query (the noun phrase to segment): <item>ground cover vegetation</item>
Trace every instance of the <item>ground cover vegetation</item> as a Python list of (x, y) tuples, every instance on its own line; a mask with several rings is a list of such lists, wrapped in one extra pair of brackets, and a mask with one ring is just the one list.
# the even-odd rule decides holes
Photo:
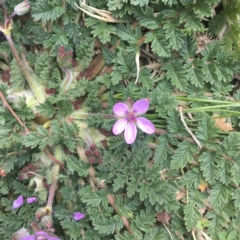
[(26, 1), (14, 0), (8, 1), (0, 0), (0, 137), (0, 239), (27, 239), (144, 240), (171, 240), (182, 239), (227, 240), (238, 239), (240, 234), (240, 157), (239, 144), (240, 140), (239, 125), (240, 108), (239, 73), (240, 27), (239, 20), (240, 0), (92, 0), (81, 1), (65, 0), (32, 0)]

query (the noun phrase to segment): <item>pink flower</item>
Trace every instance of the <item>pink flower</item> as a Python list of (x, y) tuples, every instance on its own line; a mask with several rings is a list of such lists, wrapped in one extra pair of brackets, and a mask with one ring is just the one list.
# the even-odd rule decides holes
[(39, 239), (44, 240), (60, 240), (59, 238), (52, 236), (51, 236), (47, 233), (43, 231), (39, 231), (37, 232), (33, 235), (24, 237), (19, 240), (41, 240)]
[(24, 202), (24, 200), (23, 196), (20, 195), (13, 203), (12, 208), (12, 210), (14, 210), (20, 207), (21, 207)]
[(27, 198), (27, 204), (30, 204), (36, 202), (37, 198), (36, 200), (36, 197), (30, 197), (32, 198)]
[(137, 133), (137, 127), (141, 129), (144, 132), (148, 134), (152, 134), (155, 132), (155, 128), (153, 124), (148, 119), (138, 116), (146, 113), (149, 107), (149, 99), (145, 98), (137, 101), (131, 106), (129, 106), (126, 104), (122, 102), (120, 102), (114, 105), (113, 110), (114, 114), (120, 117), (121, 117), (114, 125), (112, 130), (115, 135), (121, 134), (124, 130), (124, 134), (125, 140), (127, 144), (131, 144), (135, 141)]
[(72, 216), (74, 220), (78, 221), (85, 217), (85, 214), (83, 214), (79, 212), (75, 212), (75, 214), (74, 212)]

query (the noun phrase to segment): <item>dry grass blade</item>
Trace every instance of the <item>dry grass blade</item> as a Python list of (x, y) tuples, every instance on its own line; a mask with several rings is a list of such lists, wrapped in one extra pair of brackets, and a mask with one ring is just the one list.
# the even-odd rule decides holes
[(85, 13), (90, 16), (97, 19), (107, 22), (117, 23), (121, 23), (128, 22), (120, 19), (118, 19), (112, 16), (111, 12), (103, 10), (98, 9), (93, 7), (91, 7), (83, 3), (80, 4), (82, 5), (89, 10), (91, 10), (99, 15), (94, 14), (82, 8), (75, 3), (73, 4), (77, 5), (75, 6)]

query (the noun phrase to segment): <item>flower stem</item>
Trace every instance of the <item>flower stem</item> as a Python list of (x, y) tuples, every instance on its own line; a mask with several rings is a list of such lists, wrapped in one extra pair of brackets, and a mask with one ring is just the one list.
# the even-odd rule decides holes
[(189, 101), (198, 102), (214, 103), (230, 104), (232, 105), (233, 104), (239, 104), (239, 102), (227, 101), (216, 100), (210, 99), (206, 99), (194, 98), (190, 98), (178, 96), (176, 96), (176, 99), (181, 100)]
[(61, 90), (65, 92), (69, 90), (69, 87), (73, 79), (73, 76), (71, 71), (67, 68), (66, 68), (62, 67), (64, 68), (60, 68), (65, 72), (66, 76), (64, 80), (61, 85)]
[(24, 65), (24, 64), (18, 53), (16, 49), (13, 41), (11, 37), (11, 36), (10, 32), (9, 34), (5, 34), (5, 36), (11, 49), (15, 59), (16, 59), (17, 62), (19, 67), (26, 78), (35, 96), (40, 103), (44, 102), (46, 97), (44, 92), (41, 88), (37, 82), (30, 74)]
[(218, 111), (219, 108), (223, 108), (236, 107), (240, 107), (240, 106), (239, 102), (238, 104), (234, 103), (236, 104), (226, 104), (211, 106), (200, 107), (187, 109), (183, 110), (183, 112), (192, 112), (205, 111), (207, 110)]
[[(56, 188), (58, 178), (59, 168), (60, 170), (60, 165), (56, 163), (54, 163), (52, 176), (52, 180), (50, 188), (49, 193), (48, 199), (47, 206), (48, 207), (52, 209), (52, 205), (55, 194)], [(54, 155), (57, 159), (61, 161), (62, 159), (62, 147), (59, 145), (58, 145), (54, 147)]]

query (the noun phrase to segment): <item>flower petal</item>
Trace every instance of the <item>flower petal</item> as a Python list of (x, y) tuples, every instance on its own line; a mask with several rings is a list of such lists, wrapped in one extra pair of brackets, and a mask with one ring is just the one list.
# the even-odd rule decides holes
[(72, 216), (74, 220), (78, 221), (86, 216), (84, 215), (86, 214), (83, 214), (79, 212), (75, 212), (75, 214), (74, 212)]
[(153, 134), (155, 131), (155, 127), (152, 122), (145, 118), (141, 117), (137, 117), (136, 120), (137, 120), (136, 123), (139, 128), (144, 132), (149, 134)]
[(125, 103), (121, 102), (118, 103), (117, 103), (113, 106), (113, 110), (114, 114), (121, 117), (125, 116), (128, 112), (129, 111), (128, 107)]
[(36, 197), (30, 197), (32, 198), (27, 198), (27, 204), (32, 204), (30, 203), (36, 202), (37, 198), (36, 200)]
[(35, 240), (37, 238), (33, 235), (29, 236), (26, 236), (20, 239), (23, 240)]
[(149, 107), (149, 101), (150, 103), (149, 99), (145, 98), (140, 100), (139, 100), (134, 103), (133, 106), (133, 110), (137, 115), (141, 115), (147, 112), (147, 111)]
[(14, 210), (20, 207), (21, 207), (22, 203), (23, 205), (24, 200), (23, 196), (20, 195), (13, 203), (12, 208), (12, 210)]
[(112, 129), (113, 134), (117, 135), (123, 132), (127, 125), (128, 122), (129, 121), (125, 118), (118, 120), (114, 125)]
[(46, 232), (42, 231), (39, 231), (35, 233), (36, 236), (40, 236), (49, 237), (49, 236)]
[(125, 130), (124, 134), (125, 140), (127, 144), (131, 144), (135, 141), (137, 133), (137, 129), (135, 124), (130, 122), (129, 122), (126, 127)]
[(49, 236), (51, 237), (46, 238), (49, 240), (62, 240), (60, 238)]

